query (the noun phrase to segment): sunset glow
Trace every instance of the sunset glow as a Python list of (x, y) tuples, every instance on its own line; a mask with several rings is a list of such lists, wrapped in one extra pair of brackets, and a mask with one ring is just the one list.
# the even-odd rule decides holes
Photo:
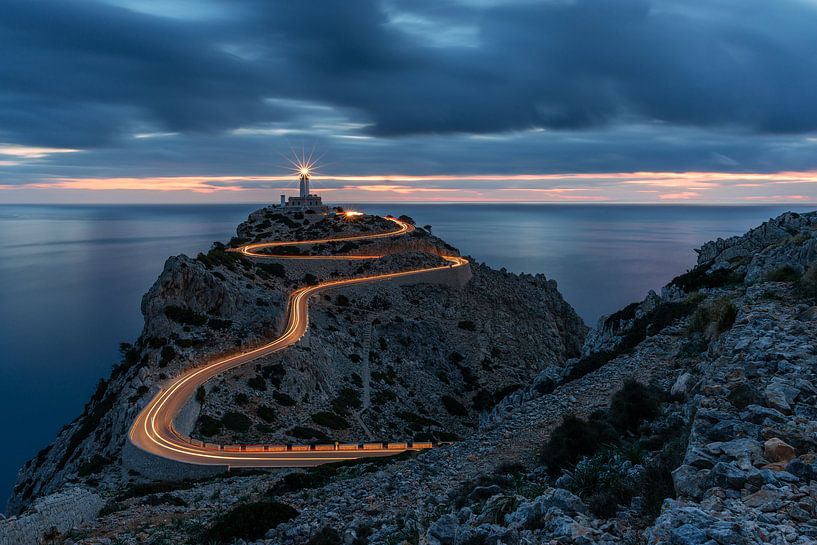
[[(416, 175), (400, 174), (335, 175), (331, 174), (314, 175), (311, 166), (298, 165), (297, 173), (305, 172), (320, 185), (320, 192), (327, 194), (328, 199), (338, 202), (418, 201), (425, 202), (678, 202), (718, 202), (724, 200), (726, 193), (732, 201), (758, 202), (817, 202), (817, 171), (788, 171), (764, 173), (682, 172), (611, 172), (597, 173), (443, 174)], [(224, 200), (225, 195), (233, 195), (228, 201), (270, 200), (274, 195), (294, 190), (294, 176), (276, 174), (251, 176), (198, 176), (49, 178), (35, 181), (12, 184), (0, 183), (0, 189), (6, 193), (24, 194), (34, 200), (50, 191), (57, 190), (77, 195), (104, 192), (128, 192), (136, 194), (195, 194), (206, 200), (208, 195)], [(801, 190), (789, 193), (784, 189), (796, 187)]]

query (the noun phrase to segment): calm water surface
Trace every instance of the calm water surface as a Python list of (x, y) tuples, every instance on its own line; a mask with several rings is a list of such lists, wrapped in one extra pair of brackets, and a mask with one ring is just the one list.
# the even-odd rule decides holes
[[(77, 417), (99, 378), (105, 376), (118, 358), (118, 342), (135, 340), (142, 327), (139, 305), (142, 295), (156, 279), (167, 256), (206, 250), (212, 241), (230, 239), (237, 224), (259, 205), (146, 206), (0, 206), (0, 419), (6, 439), (0, 458), (0, 509), (4, 506), (18, 467), (51, 441), (59, 427)], [(528, 205), (400, 205), (360, 205), (361, 209), (374, 213), (410, 214), (419, 225), (432, 224), (433, 232), (477, 260), (516, 272), (541, 272), (558, 281), (560, 291), (588, 324), (594, 324), (599, 316), (643, 297), (650, 288), (657, 288), (695, 263), (693, 248), (708, 240), (738, 234), (788, 209), (806, 210), (779, 206), (735, 207)]]

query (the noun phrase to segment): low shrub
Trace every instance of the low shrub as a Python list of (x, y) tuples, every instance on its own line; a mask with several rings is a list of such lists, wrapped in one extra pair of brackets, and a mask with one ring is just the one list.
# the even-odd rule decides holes
[(468, 410), (456, 399), (450, 396), (444, 395), (440, 398), (444, 407), (449, 414), (453, 416), (463, 417), (468, 415)]
[(256, 266), (261, 270), (273, 276), (281, 278), (286, 278), (286, 270), (284, 265), (279, 263), (257, 263)]
[(342, 417), (332, 412), (322, 411), (311, 416), (311, 418), (316, 424), (327, 427), (333, 430), (349, 429), (350, 425), (348, 421)]
[(603, 449), (590, 457), (585, 457), (580, 460), (572, 471), (565, 471), (563, 475), (559, 480), (560, 485), (586, 500), (591, 511), (598, 516), (606, 518), (614, 515), (618, 506), (627, 504), (631, 500), (635, 493), (634, 479), (631, 475), (633, 464), (614, 447)]
[(204, 387), (203, 386), (199, 386), (196, 391), (195, 398), (198, 403), (202, 404), (205, 402), (206, 398), (206, 391)]
[(709, 304), (699, 306), (691, 316), (689, 322), (688, 330), (691, 335), (700, 334), (707, 338), (715, 338), (732, 327), (737, 317), (737, 308), (728, 297), (722, 297)]
[(255, 540), (263, 538), (268, 530), (292, 519), (298, 515), (298, 511), (288, 505), (274, 501), (261, 501), (236, 506), (220, 517), (205, 531), (201, 542), (208, 543), (229, 543), (236, 539)]
[(201, 435), (208, 437), (218, 434), (222, 428), (222, 423), (209, 415), (203, 415), (199, 417), (198, 424)]
[(698, 266), (685, 273), (674, 278), (669, 285), (679, 287), (686, 293), (690, 293), (705, 288), (711, 288), (722, 287), (739, 284), (743, 281), (743, 277), (730, 269), (722, 268), (709, 273), (709, 266)]
[(78, 476), (85, 477), (96, 474), (103, 470), (108, 465), (113, 461), (109, 458), (95, 453), (90, 459), (81, 464), (78, 468)]
[(317, 533), (311, 537), (307, 543), (307, 545), (338, 545), (344, 542), (343, 541), (342, 537), (336, 530), (329, 527), (324, 527)]
[(161, 350), (160, 355), (159, 367), (166, 367), (168, 363), (176, 357), (177, 353), (173, 347), (169, 345), (165, 345)]
[(798, 295), (803, 298), (813, 300), (817, 299), (817, 261), (807, 268), (797, 283), (796, 290)]
[(272, 422), (276, 420), (277, 416), (275, 409), (269, 406), (265, 405), (259, 405), (257, 408), (257, 415), (263, 420), (267, 422)]
[(603, 444), (614, 443), (618, 440), (618, 435), (602, 414), (594, 413), (588, 421), (583, 420), (571, 415), (564, 418), (561, 424), (554, 429), (548, 442), (543, 449), (540, 455), (540, 460), (546, 467), (551, 476), (555, 476), (563, 469), (574, 465), (584, 456), (593, 455)]
[(349, 414), (350, 409), (358, 410), (363, 406), (358, 391), (348, 387), (341, 389), (331, 403), (332, 408), (336, 413), (344, 416)]
[(222, 415), (221, 421), (225, 428), (235, 432), (246, 433), (250, 429), (252, 422), (246, 415), (236, 412), (229, 412)]
[(257, 375), (247, 380), (247, 384), (252, 388), (259, 391), (266, 391), (267, 387), (266, 382), (263, 376)]
[(164, 308), (164, 313), (167, 318), (175, 322), (183, 325), (202, 326), (207, 323), (208, 319), (207, 316), (197, 313), (191, 309), (175, 305), (169, 305)]
[(476, 326), (474, 322), (470, 320), (463, 320), (458, 322), (458, 327), (461, 329), (468, 331), (476, 331)]
[(764, 280), (770, 282), (794, 282), (800, 279), (801, 275), (800, 271), (791, 266), (787, 265), (773, 270), (769, 272), (764, 276)]
[(181, 498), (171, 494), (166, 493), (164, 494), (149, 495), (142, 503), (144, 505), (156, 506), (161, 505), (169, 505), (181, 507), (187, 507), (188, 503)]
[(660, 398), (655, 389), (646, 387), (635, 381), (628, 381), (612, 398), (609, 414), (609, 420), (618, 431), (625, 432), (634, 432), (643, 421), (654, 419), (660, 412)]
[(308, 440), (331, 441), (331, 439), (321, 431), (311, 428), (303, 426), (296, 426), (287, 432), (289, 435), (298, 439)]
[(276, 391), (272, 395), (273, 399), (280, 405), (285, 406), (296, 406), (296, 401), (291, 397), (285, 393)]

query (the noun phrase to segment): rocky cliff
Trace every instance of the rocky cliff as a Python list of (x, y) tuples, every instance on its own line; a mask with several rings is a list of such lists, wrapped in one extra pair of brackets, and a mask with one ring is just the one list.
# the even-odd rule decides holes
[[(334, 437), (351, 432), (458, 434), (456, 443), (423, 453), (300, 470), (236, 474), (197, 481), (147, 483), (132, 475), (113, 479), (108, 468), (79, 480), (98, 489), (107, 502), (98, 520), (68, 538), (78, 542), (231, 542), (236, 538), (255, 543), (422, 543), (446, 545), (513, 543), (696, 545), (816, 543), (817, 539), (817, 269), (814, 252), (817, 214), (784, 214), (742, 236), (705, 244), (699, 251), (699, 264), (645, 299), (602, 319), (579, 353), (584, 328), (545, 278), (511, 275), (475, 265), (473, 281), (462, 291), (440, 286), (389, 287), (330, 294), (314, 306), (315, 327), (304, 347), (226, 379), (206, 393), (203, 414), (222, 425), (214, 434), (261, 433), (265, 425), (284, 439), (300, 426)], [(231, 320), (248, 335), (262, 334), (220, 305), (196, 309), (208, 320), (180, 327), (175, 337), (204, 339), (198, 350), (229, 338), (212, 332), (209, 319)], [(246, 431), (225, 430), (223, 419), (226, 410), (247, 414)], [(53, 469), (27, 469), (20, 481), (34, 475), (35, 492), (61, 488), (43, 484)], [(65, 434), (37, 466), (45, 468), (64, 455)], [(336, 429), (314, 412), (335, 414), (350, 426)], [(295, 405), (283, 408), (274, 405), (279, 392), (290, 393)], [(73, 428), (78, 428), (105, 396), (103, 392)], [(146, 368), (157, 368), (155, 349), (147, 352)], [(261, 405), (275, 409), (268, 423), (257, 410)], [(162, 372), (173, 372), (176, 359), (169, 360)], [(463, 408), (442, 401), (448, 395)], [(22, 506), (25, 487), (15, 497)], [(319, 373), (305, 368), (313, 360)]]
[[(455, 439), (474, 430), (479, 416), (508, 391), (520, 386), (544, 366), (560, 364), (578, 353), (586, 328), (557, 292), (555, 284), (541, 276), (516, 276), (474, 264), (474, 279), (463, 289), (437, 284), (377, 284), (332, 291), (313, 302), (310, 332), (300, 345), (224, 376), (208, 385), (196, 434), (205, 438), (305, 441), (328, 437), (360, 440), (402, 438)], [(140, 480), (122, 467), (121, 455), (130, 423), (166, 379), (207, 358), (256, 345), (280, 333), (288, 293), (296, 287), (324, 279), (394, 271), (441, 264), (438, 254), (456, 252), (449, 245), (421, 229), (395, 240), (340, 242), (303, 247), (285, 247), (283, 252), (387, 254), (382, 260), (345, 261), (250, 260), (219, 244), (195, 258), (173, 256), (142, 301), (145, 328), (135, 343), (122, 345), (123, 358), (107, 380), (102, 380), (82, 415), (62, 429), (55, 441), (21, 469), (8, 512), (21, 513), (37, 499), (72, 485), (84, 485), (111, 498), (130, 483)], [(395, 228), (392, 222), (371, 215), (345, 222), (342, 218), (295, 213), (281, 214), (270, 208), (257, 211), (239, 227), (231, 245), (248, 241), (316, 239), (382, 232)]]

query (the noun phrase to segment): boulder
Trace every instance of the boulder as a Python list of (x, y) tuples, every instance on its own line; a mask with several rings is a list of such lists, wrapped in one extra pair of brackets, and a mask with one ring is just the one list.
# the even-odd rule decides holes
[(747, 481), (747, 475), (734, 463), (718, 462), (712, 469), (709, 474), (709, 479), (712, 486), (728, 489), (739, 490), (743, 488)]
[(775, 377), (766, 387), (764, 392), (766, 398), (767, 406), (774, 408), (786, 414), (791, 413), (791, 405), (798, 394), (799, 390), (786, 381)]
[(673, 385), (670, 392), (673, 396), (685, 394), (687, 392), (692, 375), (687, 372), (679, 376)]
[(764, 442), (764, 455), (766, 459), (772, 462), (788, 462), (796, 457), (796, 453), (793, 447), (785, 442), (781, 439), (775, 437), (769, 439)]

